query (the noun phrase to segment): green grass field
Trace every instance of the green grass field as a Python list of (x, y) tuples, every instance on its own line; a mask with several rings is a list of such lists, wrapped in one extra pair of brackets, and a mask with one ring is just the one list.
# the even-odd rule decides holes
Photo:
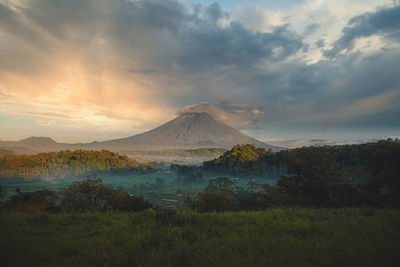
[(177, 214), (162, 213), (150, 210), (140, 213), (116, 213), (62, 214), (0, 212), (0, 250), (1, 266), (249, 266), (400, 266), (400, 211), (365, 208), (348, 208), (346, 209), (273, 209), (255, 212), (197, 213), (190, 210), (178, 210)]

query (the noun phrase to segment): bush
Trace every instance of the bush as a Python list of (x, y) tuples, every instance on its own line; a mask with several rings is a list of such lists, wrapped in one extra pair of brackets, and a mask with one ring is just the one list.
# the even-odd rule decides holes
[(88, 176), (85, 180), (76, 182), (70, 186), (63, 189), (62, 194), (61, 208), (70, 211), (81, 211), (83, 212), (90, 211), (142, 211), (151, 207), (150, 203), (142, 197), (133, 196), (128, 193), (105, 187), (102, 183), (101, 179), (94, 176)]
[(223, 211), (232, 211), (236, 209), (237, 205), (236, 201), (233, 195), (227, 192), (210, 192), (204, 191), (199, 193), (195, 200), (194, 204), (193, 204), (195, 209), (201, 212), (214, 211), (222, 212)]
[(47, 211), (55, 211), (58, 203), (59, 198), (56, 192), (48, 190), (42, 190), (31, 192), (21, 192), (17, 187), (17, 194), (11, 197), (7, 204), (8, 208), (19, 210), (24, 210)]

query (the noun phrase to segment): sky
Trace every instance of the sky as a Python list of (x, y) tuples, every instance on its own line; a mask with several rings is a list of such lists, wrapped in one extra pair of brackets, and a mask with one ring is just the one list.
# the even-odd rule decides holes
[(400, 136), (400, 0), (282, 0), (278, 1), (236, 0), (211, 1), (203, 0), (0, 0), (0, 140), (17, 140), (33, 136), (48, 136), (59, 142), (90, 142), (130, 136), (154, 128), (184, 112), (208, 112), (217, 119), (250, 135), (270, 143), (294, 145), (323, 142), (354, 142)]

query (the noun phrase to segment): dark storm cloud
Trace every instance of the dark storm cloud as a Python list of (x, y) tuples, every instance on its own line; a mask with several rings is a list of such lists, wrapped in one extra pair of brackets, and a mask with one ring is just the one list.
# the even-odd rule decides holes
[(238, 67), (242, 66), (247, 68), (263, 60), (277, 61), (282, 60), (298, 51), (303, 45), (299, 36), (289, 31), (287, 25), (277, 27), (270, 33), (255, 33), (245, 28), (239, 23), (232, 23), (227, 27), (222, 28), (209, 25), (200, 25), (195, 28), (186, 28), (182, 36), (182, 49), (177, 63), (186, 70), (196, 70), (218, 66), (233, 66)]
[[(75, 0), (65, 1), (43, 0), (34, 0), (29, 7), (20, 8), (17, 13), (3, 5), (0, 8), (0, 12), (6, 14), (2, 20), (7, 20), (9, 25), (16, 25), (12, 32), (22, 31), (16, 22), (23, 19), (29, 23), (23, 30), (28, 32), (32, 29), (39, 29), (57, 39), (82, 50), (101, 39), (116, 55), (123, 54), (133, 60), (143, 60), (145, 64), (159, 64), (187, 71), (219, 66), (254, 64), (262, 60), (281, 60), (297, 52), (303, 45), (301, 38), (289, 30), (287, 25), (277, 27), (271, 32), (267, 33), (253, 32), (237, 22), (233, 22), (226, 26), (220, 26), (221, 20), (228, 17), (227, 13), (223, 11), (219, 5), (215, 3), (208, 6), (199, 6), (189, 9), (177, 1), (172, 0), (126, 1), (119, 0), (113, 1), (79, 1)], [(33, 38), (33, 34), (24, 38)]]
[(354, 48), (354, 43), (357, 38), (368, 37), (374, 35), (379, 35), (397, 42), (400, 41), (399, 35), (400, 23), (400, 5), (391, 8), (381, 9), (375, 12), (370, 12), (354, 17), (348, 22), (348, 26), (342, 29), (342, 35), (333, 45), (332, 49), (324, 51), (324, 55), (329, 58), (332, 58), (336, 56), (342, 51), (346, 49), (350, 51)]

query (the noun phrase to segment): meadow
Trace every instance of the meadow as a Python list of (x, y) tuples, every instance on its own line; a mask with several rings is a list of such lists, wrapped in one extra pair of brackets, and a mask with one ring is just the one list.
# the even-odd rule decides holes
[(398, 266), (400, 259), (400, 210), (363, 208), (324, 209), (273, 208), (263, 211), (247, 212), (198, 213), (188, 209), (168, 209), (148, 210), (136, 213), (62, 213), (58, 214), (19, 212), (0, 212), (0, 257), (2, 266)]

